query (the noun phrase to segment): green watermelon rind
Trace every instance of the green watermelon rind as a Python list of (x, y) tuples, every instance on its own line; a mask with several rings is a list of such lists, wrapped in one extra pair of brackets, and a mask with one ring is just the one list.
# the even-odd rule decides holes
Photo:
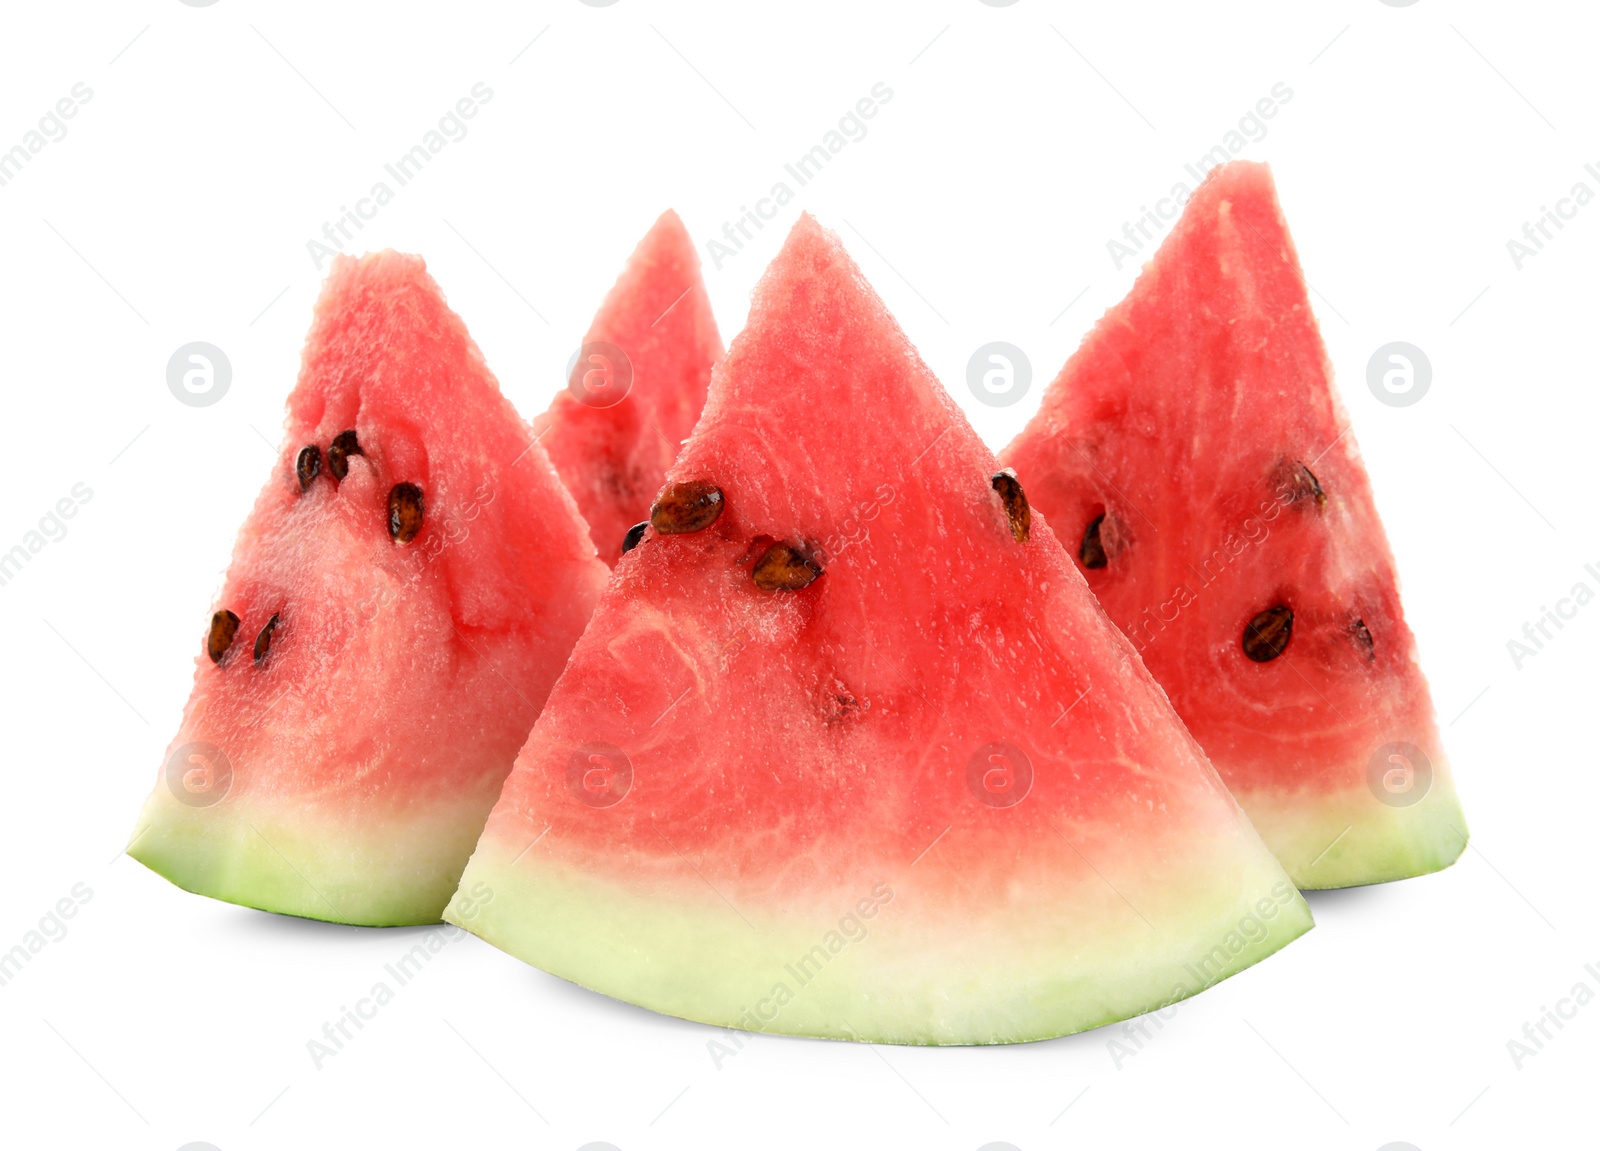
[[(982, 1045), (1039, 1041), (1086, 1031), (1168, 1006), (1199, 993), (1272, 954), (1314, 926), (1309, 909), (1269, 856), (1258, 849), (1222, 848), (1237, 884), (1221, 885), (1208, 873), (1185, 891), (1167, 890), (1163, 914), (1124, 908), (1117, 930), (1087, 929), (1067, 883), (1055, 907), (1037, 909), (1030, 940), (1005, 936), (1017, 922), (1012, 908), (987, 923), (936, 915), (946, 889), (936, 882), (920, 897), (914, 881), (884, 885), (908, 913), (902, 922), (894, 902), (815, 972), (795, 965), (839, 933), (839, 917), (825, 912), (762, 914), (749, 906), (738, 909), (706, 884), (697, 891), (624, 889), (576, 869), (533, 858), (539, 847), (515, 853), (486, 836), (444, 918), (518, 958), (568, 981), (662, 1014), (710, 1025), (773, 1034), (911, 1045)], [(838, 907), (847, 915), (873, 883), (837, 891)], [(1095, 887), (1090, 896), (1112, 904), (1121, 897)], [(920, 935), (895, 930), (900, 922), (920, 924)]]
[(405, 926), (439, 923), (439, 913), (456, 889), (458, 873), (493, 802), (493, 793), (431, 805), (415, 815), (390, 815), (375, 824), (348, 817), (319, 816), (304, 809), (274, 814), (258, 805), (191, 809), (173, 799), (161, 785), (148, 801), (126, 853), (185, 891), (239, 905), (307, 919), (364, 926)]
[(1427, 794), (1410, 806), (1390, 806), (1366, 788), (1317, 795), (1313, 801), (1303, 795), (1264, 791), (1235, 793), (1263, 839), (1301, 890), (1317, 890), (1369, 885), (1422, 876), (1448, 868), (1462, 855), (1470, 835), (1453, 784), (1440, 756), (1435, 756), (1435, 773)]

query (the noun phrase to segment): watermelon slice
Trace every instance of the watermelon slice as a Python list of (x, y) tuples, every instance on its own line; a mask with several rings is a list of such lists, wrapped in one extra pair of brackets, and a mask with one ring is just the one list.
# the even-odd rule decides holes
[(183, 720), (128, 852), (182, 888), (224, 900), (305, 917), (369, 925), (437, 922), (517, 752), (609, 576), (594, 554), (578, 511), (419, 258), (387, 253), (335, 262), (316, 311), (297, 386), (288, 401), (286, 446), (241, 532), (201, 653)]
[(902, 1043), (993, 1043), (1053, 1037), (1163, 1006), (1258, 961), (1310, 927), (1309, 912), (1122, 637), (1105, 617), (1019, 486), (1002, 472), (833, 237), (805, 215), (757, 289), (748, 325), (716, 370), (705, 415), (669, 475), (641, 543), (626, 555), (509, 778), (446, 918), (551, 973), (664, 1013), (735, 1028)]
[(599, 556), (612, 566), (619, 560), (628, 530), (645, 517), (671, 463), (700, 416), (713, 364), (723, 349), (701, 275), (697, 252), (677, 214), (668, 210), (641, 241), (595, 317), (569, 372), (568, 386), (534, 422), (534, 430), (587, 521)]
[(1395, 879), (1443, 869), (1460, 855), (1467, 837), (1411, 633), (1404, 620), (1391, 553), (1346, 416), (1332, 389), (1330, 367), (1267, 167), (1238, 161), (1213, 171), (1126, 299), (1103, 318), (1045, 394), (1038, 414), (1002, 455), (1058, 530), (1112, 619), (1122, 627), (1268, 843), (1301, 888), (1340, 887)]

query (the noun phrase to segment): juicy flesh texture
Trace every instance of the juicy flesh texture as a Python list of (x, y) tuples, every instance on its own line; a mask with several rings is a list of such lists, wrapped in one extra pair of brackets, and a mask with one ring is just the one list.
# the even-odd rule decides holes
[[(1289, 825), (1331, 839), (1341, 826), (1301, 818), (1321, 806), (1355, 806), (1350, 820), (1395, 816), (1369, 791), (1368, 760), (1387, 742), (1411, 743), (1431, 759), (1440, 820), (1458, 822), (1448, 844), (1425, 850), (1415, 869), (1431, 870), (1452, 860), (1465, 842), (1425, 682), (1402, 610), (1393, 560), (1348, 423), (1331, 387), (1331, 370), (1267, 168), (1239, 161), (1212, 172), (1127, 298), (1102, 319), (1047, 392), (1038, 415), (1002, 454), (1076, 558), (1085, 532), (1098, 515), (1106, 565), (1081, 570), (1113, 621), (1125, 631), (1199, 743), (1298, 880), (1317, 887), (1315, 870), (1299, 868), (1329, 842), (1289, 842)], [(1254, 663), (1242, 649), (1244, 629), (1258, 613), (1282, 604), (1294, 613), (1289, 645), (1277, 659)], [(1355, 865), (1342, 879), (1350, 883), (1396, 877), (1387, 861), (1368, 874)], [(1383, 833), (1404, 838), (1403, 825)]]
[[(605, 407), (587, 405), (569, 390), (562, 391), (534, 425), (546, 450), (587, 521), (598, 553), (610, 565), (617, 564), (626, 530), (644, 519), (671, 463), (700, 416), (713, 364), (723, 349), (701, 276), (696, 248), (676, 214), (668, 210), (641, 241), (593, 321), (583, 343), (606, 342), (622, 350), (632, 366), (631, 388), (621, 402)], [(573, 373), (582, 373), (587, 365), (579, 362)]]
[[(277, 828), (312, 856), (283, 861), (306, 877), (305, 905), (268, 907), (355, 922), (436, 920), (468, 854), (475, 832), (590, 612), (608, 573), (593, 553), (577, 509), (419, 259), (390, 252), (336, 263), (320, 300), (274, 471), (242, 529), (216, 606), (239, 615), (238, 634), (220, 666), (199, 653), (194, 688), (172, 748), (203, 742), (221, 749), (234, 773), (229, 792), (213, 806), (186, 806), (159, 780), (132, 850), (184, 886), (252, 903), (249, 868), (227, 855), (260, 848), (205, 829), (244, 823)], [(393, 843), (410, 826), (461, 841), (451, 852), (425, 842), (413, 846), (429, 866), (409, 879), (410, 891), (389, 891), (389, 877), (367, 873), (366, 846), (382, 853), (385, 868), (405, 867), (407, 847)], [(424, 493), (424, 524), (414, 540), (398, 545), (388, 531), (388, 492), (398, 483), (415, 483)], [(348, 456), (348, 474), (337, 482), (326, 461), (334, 437), (353, 428), (363, 454)], [(296, 477), (295, 459), (306, 444), (320, 446), (325, 466), (303, 492)], [(256, 636), (273, 614), (280, 620), (262, 661), (251, 658)], [(368, 905), (367, 889), (385, 888), (382, 910)], [(183, 851), (168, 850), (168, 838), (185, 840)]]
[[(1150, 971), (1217, 926), (1210, 913), (1285, 879), (1123, 638), (1103, 616), (1039, 516), (1026, 543), (1014, 541), (991, 477), (996, 464), (832, 236), (804, 216), (756, 293), (749, 325), (719, 365), (703, 419), (668, 479), (708, 480), (723, 489), (726, 510), (703, 532), (665, 536), (652, 529), (625, 558), (509, 778), (449, 917), (548, 970), (657, 1009), (740, 1027), (738, 980), (754, 976), (713, 945), (731, 913), (740, 955), (767, 939), (805, 941), (884, 883), (902, 893), (903, 926), (860, 963), (861, 1033), (906, 1042), (988, 1042), (1060, 1034), (1156, 1005), (1142, 992), (1114, 995), (1117, 964)], [(802, 591), (762, 591), (750, 566), (776, 540), (807, 549), (825, 571)], [(968, 780), (974, 756), (1001, 797), (1025, 769), (996, 742), (1020, 749), (1032, 766), (1032, 788), (1012, 807), (983, 802)], [(601, 807), (582, 785), (589, 767), (632, 773), (621, 800)], [(995, 1008), (1039, 975), (1075, 988), (1048, 992), (1019, 1016)], [(849, 1034), (814, 1007), (771, 1026), (810, 1034)], [(637, 934), (613, 941), (593, 906), (622, 908)], [(984, 956), (955, 955), (956, 940), (988, 932)], [(693, 929), (659, 922), (665, 905)], [(1248, 963), (1305, 929), (1296, 925)]]

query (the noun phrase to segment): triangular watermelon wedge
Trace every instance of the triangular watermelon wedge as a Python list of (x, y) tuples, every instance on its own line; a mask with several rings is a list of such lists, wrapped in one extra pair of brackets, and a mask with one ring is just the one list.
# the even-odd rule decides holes
[(446, 918), (550, 973), (664, 1013), (742, 1029), (905, 1043), (989, 1043), (1040, 1039), (1096, 1026), (1178, 1000), (1265, 957), (1311, 926), (1308, 911), (1121, 635), (1106, 619), (1054, 539), (910, 346), (835, 238), (804, 215), (756, 291), (749, 322), (715, 372), (705, 414), (670, 474), (642, 542), (626, 555), (509, 778)]
[(671, 463), (700, 416), (713, 364), (723, 349), (701, 275), (698, 254), (678, 215), (665, 211), (637, 247), (597, 313), (570, 370), (568, 386), (533, 423), (542, 444), (587, 521), (600, 557), (613, 566), (619, 558), (629, 529), (644, 519)]
[(183, 721), (128, 849), (135, 858), (189, 891), (268, 910), (353, 924), (412, 924), (438, 921), (510, 766), (608, 577), (571, 499), (419, 258), (387, 252), (360, 260), (338, 258), (323, 289), (288, 410), (284, 448), (240, 535), (201, 653)]
[(1393, 559), (1310, 306), (1305, 283), (1266, 166), (1238, 161), (1213, 171), (1125, 300), (1105, 315), (1048, 390), (1035, 417), (1003, 454), (1076, 558), (1112, 620), (1121, 626), (1261, 833), (1301, 888), (1341, 887), (1395, 879), (1443, 869), (1460, 855), (1467, 836), (1412, 637), (1402, 611)]

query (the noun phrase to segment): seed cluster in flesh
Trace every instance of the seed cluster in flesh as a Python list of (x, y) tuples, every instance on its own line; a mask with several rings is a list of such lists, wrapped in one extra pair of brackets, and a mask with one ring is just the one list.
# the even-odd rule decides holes
[[(1272, 662), (1287, 649), (1293, 633), (1293, 610), (1286, 604), (1274, 604), (1259, 612), (1246, 624), (1241, 637), (1240, 649), (1253, 663)], [(1326, 507), (1328, 497), (1315, 474), (1301, 461), (1284, 458), (1276, 468), (1275, 483), (1280, 498), (1287, 506), (1309, 501), (1319, 513)], [(1079, 562), (1087, 570), (1106, 569), (1110, 558), (1102, 536), (1107, 512), (1101, 511), (1090, 519), (1084, 530), (1078, 551)], [(1348, 628), (1352, 641), (1369, 662), (1375, 658), (1374, 639), (1362, 619), (1353, 617)], [(1002, 473), (995, 477), (996, 490), (1001, 491)]]
[[(705, 530), (719, 519), (726, 503), (723, 491), (715, 484), (705, 479), (675, 482), (664, 487), (651, 509), (651, 519), (632, 526), (624, 537), (621, 550), (625, 554), (639, 546), (651, 526), (661, 535), (689, 534)], [(825, 572), (813, 549), (795, 542), (776, 541), (764, 535), (751, 540), (741, 564), (756, 556), (751, 572), (752, 582), (763, 591), (799, 591), (812, 583)], [(1031, 526), (1031, 512), (1027, 497), (1013, 469), (1007, 468), (990, 477), (991, 488), (998, 494), (1012, 538), (1019, 543), (1028, 542)]]
[[(424, 523), (424, 493), (415, 483), (403, 482), (392, 487), (388, 499), (387, 526), (391, 538), (398, 544), (409, 544), (420, 532)], [(221, 665), (233, 644), (241, 618), (230, 609), (219, 609), (213, 614), (206, 638), (206, 653), (214, 664)], [(364, 454), (355, 431), (351, 429), (335, 435), (326, 455), (327, 468), (337, 484), (348, 475), (350, 456)], [(312, 443), (301, 448), (294, 459), (294, 472), (300, 493), (304, 494), (321, 474), (324, 458), (320, 447)], [(280, 613), (274, 613), (258, 633), (254, 644), (253, 657), (258, 665), (269, 655), (273, 635), (281, 623)]]

